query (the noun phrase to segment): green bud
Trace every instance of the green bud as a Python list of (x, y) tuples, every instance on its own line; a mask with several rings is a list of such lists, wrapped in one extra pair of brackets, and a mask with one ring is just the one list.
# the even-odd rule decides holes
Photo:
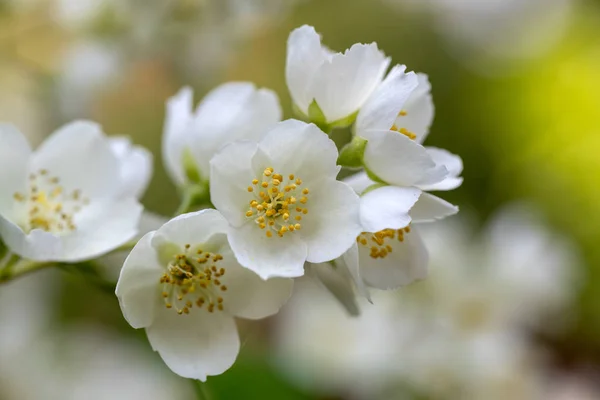
[(182, 161), (184, 172), (188, 180), (195, 183), (200, 183), (203, 182), (198, 169), (194, 157), (189, 148), (184, 148), (182, 155)]
[(359, 168), (363, 166), (363, 160), (365, 149), (367, 144), (367, 140), (363, 138), (358, 136), (354, 136), (350, 143), (343, 147), (341, 151), (337, 161), (338, 165), (345, 167), (352, 168)]

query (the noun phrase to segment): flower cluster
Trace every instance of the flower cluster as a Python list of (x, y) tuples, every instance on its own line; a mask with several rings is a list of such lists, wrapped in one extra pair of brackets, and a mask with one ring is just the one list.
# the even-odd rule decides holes
[[(192, 89), (186, 88), (167, 101), (162, 150), (165, 167), (182, 194), (182, 203), (175, 217), (139, 239), (124, 262), (116, 290), (123, 314), (133, 328), (145, 328), (151, 345), (173, 371), (182, 376), (201, 380), (229, 369), (241, 348), (234, 318), (259, 319), (275, 314), (291, 295), (293, 279), (308, 273), (324, 284), (356, 315), (356, 297), (370, 298), (369, 288), (394, 289), (426, 276), (428, 255), (416, 225), (456, 214), (457, 208), (427, 191), (451, 190), (461, 185), (462, 159), (444, 150), (423, 146), (434, 114), (428, 79), (397, 64), (387, 72), (391, 61), (374, 44), (356, 44), (344, 53), (335, 53), (323, 46), (313, 27), (302, 26), (289, 36), (286, 71), (287, 84), (301, 120), (284, 120), (276, 93), (245, 82), (227, 83), (215, 88), (194, 108)], [(0, 235), (9, 252), (6, 276), (25, 258), (35, 265), (82, 262), (127, 247), (128, 241), (137, 236), (142, 209), (138, 202), (151, 175), (151, 156), (122, 138), (108, 139), (93, 122), (75, 122), (54, 133), (35, 153), (13, 127), (0, 126), (0, 177), (4, 190), (0, 197)], [(328, 135), (333, 129), (352, 128), (354, 138), (340, 150)], [(355, 173), (344, 180), (338, 176), (342, 168)]]

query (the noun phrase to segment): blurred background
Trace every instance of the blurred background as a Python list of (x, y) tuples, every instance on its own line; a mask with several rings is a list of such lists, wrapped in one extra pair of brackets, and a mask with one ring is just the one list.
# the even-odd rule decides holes
[[(286, 39), (292, 29), (303, 24), (314, 25), (328, 47), (341, 51), (356, 42), (376, 42), (395, 62), (429, 75), (437, 114), (427, 144), (448, 149), (464, 158), (464, 186), (441, 196), (461, 207), (461, 213), (445, 222), (424, 227), (432, 259), (429, 279), (394, 293), (376, 293), (373, 305), (363, 304), (363, 318), (350, 320), (334, 299), (310, 282), (299, 281), (295, 296), (277, 317), (258, 323), (239, 322), (244, 349), (232, 370), (206, 383), (214, 399), (600, 399), (600, 73), (600, 0), (0, 0), (0, 120), (16, 124), (35, 145), (62, 124), (80, 117), (100, 122), (108, 134), (126, 135), (155, 154), (155, 174), (143, 202), (154, 214), (171, 215), (178, 205), (177, 192), (161, 167), (160, 150), (165, 100), (185, 84), (194, 87), (197, 101), (216, 85), (229, 80), (250, 80), (279, 92), (286, 118), (293, 116), (284, 77)], [(115, 296), (92, 286), (86, 279), (57, 271), (47, 271), (0, 287), (0, 400), (59, 399), (194, 399), (193, 385), (173, 375), (148, 345), (144, 332), (131, 329), (123, 319)]]

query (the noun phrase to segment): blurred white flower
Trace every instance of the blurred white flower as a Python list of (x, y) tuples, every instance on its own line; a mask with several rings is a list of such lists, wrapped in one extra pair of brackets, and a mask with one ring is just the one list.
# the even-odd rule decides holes
[(220, 148), (229, 143), (239, 140), (260, 140), (269, 127), (280, 121), (282, 112), (276, 94), (269, 89), (257, 89), (253, 84), (245, 82), (231, 82), (222, 85), (210, 92), (200, 103), (194, 112), (193, 107), (193, 91), (189, 88), (184, 88), (167, 102), (167, 112), (163, 137), (163, 160), (168, 173), (175, 184), (182, 185), (189, 181), (184, 164), (184, 157), (193, 163), (201, 180), (209, 179), (209, 161)]
[(68, 117), (75, 118), (88, 114), (94, 98), (112, 84), (118, 85), (118, 75), (124, 61), (117, 47), (98, 41), (85, 40), (77, 42), (70, 46), (63, 55), (61, 73), (57, 79), (57, 84), (56, 88), (61, 112)]
[(79, 261), (99, 256), (119, 246), (135, 235), (142, 207), (134, 197), (122, 197), (119, 164), (111, 149), (109, 141), (98, 125), (90, 122), (78, 121), (64, 126), (51, 135), (36, 151), (32, 151), (24, 136), (11, 125), (0, 125), (0, 180), (3, 190), (0, 196), (0, 235), (10, 250), (25, 258), (41, 261)]
[(482, 235), (474, 236), (467, 225), (457, 218), (429, 227), (421, 225), (421, 231), (430, 248), (431, 260), (429, 279), (396, 292), (374, 292), (372, 305), (359, 298), (362, 314), (358, 319), (348, 316), (329, 298), (326, 291), (308, 290), (298, 283), (294, 295), (278, 316), (276, 336), (279, 365), (288, 376), (305, 386), (318, 387), (328, 392), (349, 393), (355, 398), (382, 399), (404, 398), (402, 394), (417, 394), (425, 398), (522, 399), (542, 399), (545, 392), (541, 351), (530, 342), (528, 328), (555, 329), (567, 322), (555, 317), (567, 314), (575, 294), (577, 280), (575, 254), (568, 240), (549, 231), (529, 209), (522, 207), (512, 207), (499, 213)]
[(227, 242), (227, 221), (215, 210), (204, 210), (182, 215), (168, 222), (156, 231), (148, 233), (140, 240), (126, 260), (120, 276), (116, 291), (124, 316), (133, 328), (145, 328), (153, 349), (158, 352), (171, 370), (184, 377), (205, 381), (208, 376), (221, 374), (233, 365), (239, 351), (240, 343), (234, 317), (260, 319), (276, 313), (290, 296), (293, 282), (287, 279), (273, 279), (265, 282), (252, 272), (240, 266), (236, 261)]
[(340, 169), (336, 164), (338, 153), (334, 142), (314, 125), (294, 120), (287, 120), (276, 125), (259, 143), (249, 142), (237, 142), (224, 147), (211, 161), (211, 201), (229, 222), (228, 237), (233, 251), (240, 264), (254, 271), (264, 279), (275, 276), (294, 277), (304, 275), (304, 262), (325, 262), (338, 257), (348, 249), (361, 231), (358, 219), (359, 198), (349, 186), (335, 179)]
[[(312, 108), (316, 105), (324, 120), (319, 122), (330, 125), (341, 122), (355, 114), (368, 99), (382, 81), (390, 61), (378, 48), (376, 43), (368, 44), (355, 44), (344, 53), (335, 53), (323, 46), (319, 35), (313, 27), (305, 25), (296, 29), (290, 34), (287, 46), (286, 79), (293, 101), (300, 112), (314, 120)], [(390, 81), (404, 80), (403, 68), (397, 68), (390, 76)], [(349, 125), (352, 121), (344, 124)]]
[(153, 156), (148, 150), (140, 146), (133, 145), (128, 137), (111, 137), (109, 140), (111, 148), (119, 163), (120, 175), (120, 181), (122, 185), (121, 194), (124, 197), (134, 197), (138, 199), (142, 197), (151, 179), (153, 167)]

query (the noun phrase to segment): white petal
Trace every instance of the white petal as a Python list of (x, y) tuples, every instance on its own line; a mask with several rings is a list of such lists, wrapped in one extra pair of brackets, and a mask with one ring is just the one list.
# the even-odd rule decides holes
[(436, 165), (429, 155), (424, 147), (402, 134), (391, 131), (370, 131), (370, 138), (365, 149), (364, 160), (366, 166), (385, 182), (398, 186), (410, 186), (431, 184), (441, 182), (447, 175), (447, 171), (444, 166)]
[(321, 45), (321, 41), (320, 37), (312, 26), (305, 25), (292, 31), (288, 39), (287, 46), (286, 75), (286, 81), (292, 98), (294, 102), (304, 114), (308, 115), (308, 108), (314, 97), (314, 93), (310, 93), (311, 82), (316, 72), (323, 63), (328, 59), (328, 55)]
[(405, 74), (406, 66), (402, 65), (396, 65), (389, 73), (386, 78), (382, 83), (373, 93), (365, 104), (360, 110), (356, 122), (356, 131), (357, 135), (368, 138), (366, 131), (371, 129), (382, 130), (387, 130), (391, 129), (399, 113), (403, 108), (404, 104), (418, 84), (417, 76), (412, 72)]
[(394, 229), (399, 229), (407, 226), (411, 221), (411, 215), (410, 211), (421, 195), (421, 190), (414, 188), (403, 188), (391, 186), (385, 186), (371, 191), (362, 196), (360, 200), (360, 220), (364, 231), (371, 232), (376, 232), (387, 228)]
[(205, 209), (199, 211), (183, 214), (172, 219), (157, 230), (151, 245), (157, 250), (163, 243), (173, 243), (183, 247), (187, 244), (193, 245), (206, 243), (215, 235), (221, 234), (226, 235), (228, 225), (226, 220), (217, 210), (211, 209)]
[(239, 265), (235, 259), (232, 251), (226, 252), (222, 251), (223, 259), (219, 262), (219, 266), (225, 267), (226, 272), (224, 276), (219, 280), (228, 287), (227, 291), (221, 294), (224, 300), (225, 311), (235, 316), (250, 319), (261, 319), (277, 313), (289, 298), (292, 292), (293, 284), (293, 279), (273, 278), (265, 281), (252, 271)]
[(148, 150), (140, 146), (133, 146), (128, 138), (124, 137), (113, 137), (108, 140), (114, 153), (118, 159), (120, 166), (121, 188), (121, 196), (126, 197), (134, 197), (138, 199), (142, 197), (149, 183), (152, 174), (153, 166), (153, 156)]
[(347, 184), (359, 195), (363, 192), (370, 186), (376, 183), (369, 178), (366, 172), (360, 172), (345, 178), (342, 181)]
[(209, 163), (214, 154), (224, 146), (230, 143), (241, 140), (258, 141), (267, 133), (269, 128), (280, 120), (282, 112), (277, 96), (273, 91), (265, 89), (258, 89), (250, 82), (230, 82), (219, 86), (210, 92), (202, 101), (196, 110), (191, 134), (190, 149), (204, 178), (208, 179), (209, 171)]
[(384, 53), (378, 49), (376, 43), (366, 44), (355, 44), (343, 54), (335, 54), (317, 70), (311, 83), (310, 90), (325, 116), (327, 122), (333, 122), (349, 116), (359, 110), (376, 88), (380, 84), (389, 65), (390, 59), (385, 57)]
[(240, 226), (246, 222), (246, 218), (245, 213), (249, 206), (250, 201), (254, 198), (247, 190), (255, 176), (251, 168), (252, 163), (252, 159), (256, 152), (258, 145), (253, 142), (237, 142), (226, 146), (217, 153), (210, 161), (211, 168), (210, 181), (210, 185), (211, 201), (214, 205), (233, 226)]
[(459, 210), (457, 206), (455, 206), (436, 196), (426, 193), (422, 193), (415, 205), (410, 211), (410, 215), (414, 223), (423, 222), (429, 222), (441, 219), (456, 214)]
[(433, 147), (426, 147), (427, 152), (431, 157), (434, 162), (438, 165), (443, 165), (449, 172), (448, 176), (440, 182), (429, 185), (418, 185), (423, 190), (429, 191), (440, 190), (452, 190), (462, 185), (463, 179), (460, 175), (462, 173), (463, 167), (462, 159), (458, 156), (449, 152), (446, 150)]
[(142, 205), (132, 198), (115, 201), (99, 201), (91, 203), (75, 215), (74, 223), (78, 227), (75, 231), (60, 237), (63, 244), (63, 253), (60, 260), (74, 262), (94, 258), (107, 253), (135, 237), (138, 231), (138, 225), (143, 209)]
[(231, 367), (235, 361), (240, 348), (240, 342), (235, 322), (232, 317), (222, 312), (209, 313), (205, 310), (194, 309), (189, 315), (179, 315), (174, 310), (160, 307), (153, 323), (146, 331), (152, 348), (160, 354), (164, 361), (171, 370), (182, 377), (206, 381), (207, 376), (219, 375)]
[(358, 316), (360, 312), (352, 284), (352, 279), (348, 271), (344, 266), (334, 268), (330, 263), (319, 263), (317, 264), (307, 264), (309, 273), (313, 277), (328, 291), (333, 295), (351, 316)]
[(414, 90), (409, 98), (404, 105), (403, 109), (407, 115), (397, 117), (395, 124), (398, 128), (405, 128), (417, 136), (416, 141), (419, 143), (423, 143), (427, 136), (434, 117), (434, 106), (431, 94), (431, 87), (426, 74), (418, 73), (418, 87)]
[[(359, 294), (366, 298), (367, 300), (371, 301), (371, 297), (369, 292), (361, 275), (360, 268), (358, 250), (358, 246), (355, 242), (348, 251), (344, 253), (341, 259), (349, 273)], [(336, 259), (336, 265), (341, 263)]]
[(262, 171), (268, 167), (274, 168), (275, 172), (287, 176), (292, 173), (297, 177), (302, 179), (306, 184), (326, 178), (334, 179), (339, 171), (337, 163), (338, 152), (334, 142), (315, 125), (291, 119), (278, 123), (264, 138), (259, 144), (258, 151), (252, 161), (252, 167), (256, 173), (262, 175)]
[(304, 265), (307, 255), (307, 248), (301, 237), (293, 232), (286, 234), (282, 237), (275, 235), (270, 238), (265, 236), (265, 231), (260, 229), (256, 224), (250, 222), (238, 228), (229, 228), (228, 238), (231, 248), (240, 264), (258, 274), (264, 280), (274, 277), (292, 278), (304, 275)]
[(302, 228), (299, 232), (308, 249), (307, 261), (317, 263), (329, 261), (339, 257), (355, 242), (357, 236), (362, 230), (359, 220), (359, 209), (360, 199), (350, 187), (342, 182), (332, 180), (325, 182), (318, 186), (311, 189), (306, 207), (310, 211), (302, 219), (301, 224)]
[(29, 165), (31, 150), (26, 139), (14, 126), (6, 124), (0, 124), (0, 188), (0, 215), (9, 216), (12, 212), (14, 200), (13, 195), (17, 192), (24, 193), (27, 182), (27, 178), (29, 171)]
[(419, 279), (424, 279), (427, 275), (428, 253), (420, 236), (417, 231), (413, 228), (410, 233), (405, 233), (403, 243), (395, 239), (389, 239), (384, 242), (392, 247), (392, 252), (387, 254), (385, 258), (373, 259), (370, 255), (370, 247), (359, 245), (359, 258), (361, 275), (367, 285), (380, 289), (391, 289), (407, 285)]
[(32, 260), (41, 261), (47, 261), (60, 260), (63, 254), (63, 248), (62, 243), (59, 237), (48, 232), (37, 229), (32, 230), (28, 235), (18, 226), (9, 220), (0, 215), (0, 236), (8, 248), (13, 252), (21, 256)]
[(154, 315), (161, 298), (160, 293), (161, 287), (159, 283), (160, 278), (166, 269), (160, 265), (155, 251), (151, 246), (151, 241), (155, 232), (149, 232), (141, 238), (126, 259), (120, 273), (116, 289), (116, 293), (122, 311), (125, 318), (134, 329), (142, 328), (150, 326), (154, 319)]
[(191, 133), (190, 129), (193, 118), (192, 110), (193, 106), (193, 94), (192, 89), (188, 87), (184, 87), (174, 96), (169, 99), (166, 104), (166, 114), (162, 140), (162, 154), (164, 166), (172, 181), (178, 184), (183, 184), (186, 179), (182, 163), (182, 153), (184, 148), (188, 145)]
[(78, 189), (88, 198), (109, 198), (117, 195), (120, 188), (119, 183), (119, 164), (110, 147), (109, 142), (98, 124), (87, 121), (76, 121), (62, 127), (49, 136), (35, 152), (32, 159), (32, 167), (34, 172), (46, 168), (51, 175), (59, 178), (61, 186), (68, 192)]

